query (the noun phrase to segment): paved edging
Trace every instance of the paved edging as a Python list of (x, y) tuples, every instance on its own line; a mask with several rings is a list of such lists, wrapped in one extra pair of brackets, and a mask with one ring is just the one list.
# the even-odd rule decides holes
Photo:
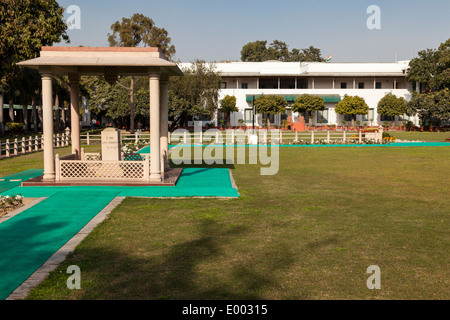
[(126, 197), (116, 197), (103, 209), (84, 227), (62, 247), (55, 253), (37, 270), (13, 292), (11, 294), (6, 300), (22, 300), (26, 298), (31, 290), (47, 278), (47, 276), (63, 262), (69, 253), (72, 253), (75, 249), (88, 234), (94, 230), (97, 225), (104, 221), (114, 208), (120, 204)]

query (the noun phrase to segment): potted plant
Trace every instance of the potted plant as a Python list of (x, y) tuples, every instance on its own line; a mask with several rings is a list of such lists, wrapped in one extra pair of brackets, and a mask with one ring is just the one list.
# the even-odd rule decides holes
[(219, 121), (220, 129), (222, 132), (225, 122), (224, 120), (221, 120)]

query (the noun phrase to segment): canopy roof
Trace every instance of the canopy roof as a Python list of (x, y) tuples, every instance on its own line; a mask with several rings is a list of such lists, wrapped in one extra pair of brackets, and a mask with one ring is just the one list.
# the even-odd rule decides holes
[(182, 72), (176, 63), (168, 61), (164, 54), (157, 47), (42, 47), (40, 57), (18, 63), (21, 66), (33, 68), (43, 72), (50, 72), (54, 74), (64, 74), (75, 73), (89, 75), (102, 75), (113, 67), (119, 75), (145, 75), (152, 72), (164, 74), (170, 76), (182, 76)]

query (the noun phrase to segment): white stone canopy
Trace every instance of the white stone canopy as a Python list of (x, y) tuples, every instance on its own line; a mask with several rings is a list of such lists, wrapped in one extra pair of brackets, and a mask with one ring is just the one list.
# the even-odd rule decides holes
[(52, 74), (68, 75), (70, 83), (71, 95), (71, 128), (72, 152), (78, 160), (81, 154), (80, 145), (79, 84), (81, 75), (105, 75), (105, 80), (114, 81), (119, 75), (126, 76), (148, 76), (150, 91), (150, 120), (151, 136), (150, 143), (151, 149), (150, 160), (150, 181), (156, 182), (161, 181), (161, 155), (167, 162), (168, 146), (168, 80), (170, 76), (179, 76), (184, 75), (176, 63), (168, 61), (164, 54), (157, 48), (149, 47), (142, 48), (116, 47), (42, 47), (40, 57), (18, 63), (19, 66), (37, 69), (41, 74), (42, 82), (43, 122), (44, 144), (44, 181), (55, 181), (55, 168), (53, 136)]

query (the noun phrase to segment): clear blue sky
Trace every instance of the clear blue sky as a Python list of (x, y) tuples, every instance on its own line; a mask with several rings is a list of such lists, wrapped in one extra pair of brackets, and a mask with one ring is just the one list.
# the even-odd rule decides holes
[[(141, 13), (153, 19), (156, 25), (167, 29), (177, 52), (175, 58), (187, 63), (197, 58), (209, 61), (232, 60), (240, 60), (240, 51), (243, 45), (251, 41), (268, 40), (268, 44), (275, 39), (286, 42), (290, 49), (295, 48), (302, 49), (312, 45), (321, 49), (323, 57), (333, 54), (333, 62), (394, 62), (397, 55), (398, 60), (407, 60), (412, 58), (421, 50), (428, 48), (436, 48), (450, 37), (450, 0), (444, 0), (314, 0), (239, 0), (100, 0), (59, 0), (60, 5), (66, 8), (70, 5), (78, 5), (81, 10), (81, 29), (68, 31), (71, 41), (70, 46), (108, 46), (107, 37), (111, 24), (123, 17), (130, 17), (135, 13)], [(366, 11), (370, 5), (378, 5), (381, 10), (381, 30), (369, 30), (365, 24), (370, 15)]]

